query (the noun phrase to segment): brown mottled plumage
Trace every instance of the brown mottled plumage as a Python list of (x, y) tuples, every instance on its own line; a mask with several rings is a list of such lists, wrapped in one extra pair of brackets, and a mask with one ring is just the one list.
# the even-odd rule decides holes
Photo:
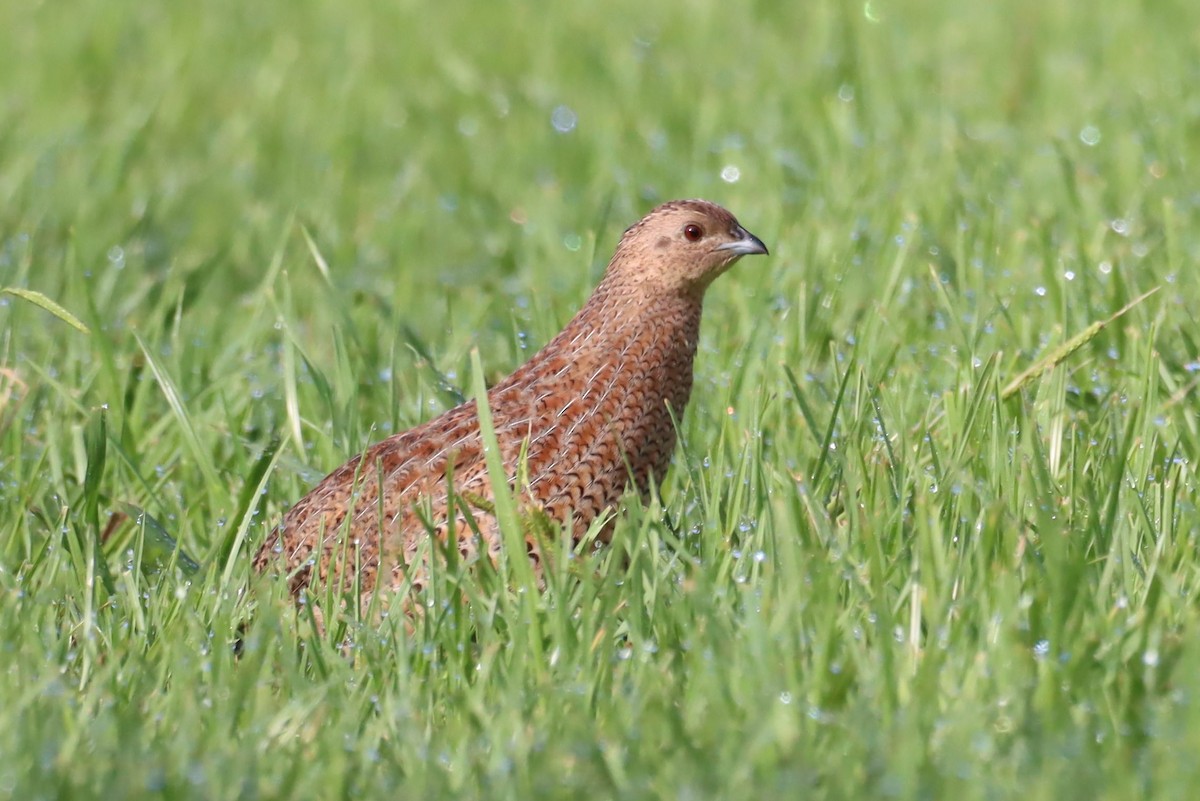
[[(631, 487), (643, 493), (667, 469), (676, 437), (672, 416), (681, 414), (691, 391), (703, 295), (710, 283), (743, 255), (766, 254), (768, 249), (724, 208), (701, 200), (681, 200), (659, 206), (625, 232), (600, 284), (576, 317), (537, 354), (487, 393), (506, 476), (520, 503), (540, 509), (559, 522), (570, 521), (574, 538), (582, 537), (595, 518)], [(480, 545), (457, 504), (454, 522), (447, 524), (447, 474), (451, 467), (456, 494), (466, 499), (489, 556), (496, 557), (502, 541), (488, 503), (491, 496), (474, 399), (416, 427), (379, 442), (326, 477), (288, 512), (262, 545), (253, 562), (259, 572), (277, 563), (287, 571), (293, 593), (308, 587), (314, 568), (322, 580), (349, 589), (357, 573), (360, 590), (369, 597), (383, 573), (387, 587), (422, 586), (426, 569), (417, 553), (430, 532), (420, 515), (429, 508), (438, 538), (452, 531), (464, 559), (475, 558)], [(527, 535), (530, 556), (540, 568), (538, 541)], [(515, 486), (523, 449), (525, 484)]]

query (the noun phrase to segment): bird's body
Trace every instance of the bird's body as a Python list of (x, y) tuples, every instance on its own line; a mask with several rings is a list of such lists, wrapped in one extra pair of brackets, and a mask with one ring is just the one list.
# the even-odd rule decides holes
[[(665, 473), (675, 444), (675, 423), (690, 395), (704, 289), (743, 254), (766, 253), (766, 248), (721, 207), (702, 201), (676, 201), (657, 208), (626, 232), (595, 293), (564, 329), (526, 363), (487, 392), (487, 399), (507, 479), (519, 503), (567, 525), (576, 540), (630, 488), (643, 493)], [(277, 563), (285, 567), (293, 593), (304, 591), (317, 573), (323, 581), (371, 595), (378, 585), (420, 588), (426, 579), (423, 550), (432, 530), (438, 539), (454, 538), (461, 556), (471, 561), (484, 549), (494, 559), (502, 545), (490, 504), (493, 494), (486, 469), (476, 404), (474, 399), (412, 429), (381, 441), (333, 472), (291, 508), (254, 557), (259, 572)], [(540, 551), (536, 536), (526, 535), (528, 552), (540, 570)], [(458, 497), (449, 515), (448, 474)], [(469, 508), (478, 537), (464, 515)]]

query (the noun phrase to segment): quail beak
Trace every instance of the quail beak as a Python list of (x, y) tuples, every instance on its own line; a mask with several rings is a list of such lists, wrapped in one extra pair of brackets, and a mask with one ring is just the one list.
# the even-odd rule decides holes
[(735, 232), (738, 238), (733, 241), (717, 246), (717, 250), (729, 251), (737, 256), (754, 255), (769, 255), (768, 248), (759, 238), (740, 226), (738, 226)]

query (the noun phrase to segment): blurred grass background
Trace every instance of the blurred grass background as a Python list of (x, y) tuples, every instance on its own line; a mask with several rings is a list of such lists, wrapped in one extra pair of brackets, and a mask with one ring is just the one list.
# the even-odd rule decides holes
[[(906, 2), (725, 5), (704, 0), (559, 6), (334, 2), (162, 4), (80, 0), (0, 7), (0, 285), (45, 295), (87, 325), (84, 334), (16, 294), (0, 294), (0, 791), (9, 797), (474, 797), (1191, 798), (1200, 739), (1197, 583), (1197, 260), (1200, 255), (1200, 7), (1188, 2)], [(470, 383), (470, 348), (478, 347), (490, 380), (505, 374), (557, 331), (589, 294), (622, 229), (659, 200), (700, 195), (725, 204), (773, 250), (726, 275), (709, 292), (695, 394), (662, 502), (628, 505), (613, 552), (580, 571), (569, 565), (532, 606), (474, 575), (445, 575), (445, 598), (411, 636), (397, 620), (316, 638), (276, 585), (251, 581), (245, 558), (286, 506), (352, 452), (449, 407)], [(149, 512), (201, 567), (147, 571), (158, 530), (109, 518), (127, 503)], [(1154, 287), (1160, 290), (1004, 399), (1010, 380)], [(238, 625), (254, 616), (240, 660), (231, 652)]]

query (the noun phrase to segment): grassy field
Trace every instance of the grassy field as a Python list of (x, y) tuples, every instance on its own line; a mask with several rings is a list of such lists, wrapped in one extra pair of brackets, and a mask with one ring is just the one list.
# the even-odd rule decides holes
[[(0, 403), (0, 796), (16, 798), (801, 798), (1050, 799), (1193, 798), (1200, 778), (1200, 513), (1197, 509), (1200, 354), (1200, 5), (1190, 0), (802, 3), (628, 2), (550, 6), (302, 1), (199, 4), (83, 0), (0, 6)], [(718, 280), (708, 296), (695, 393), (660, 501), (627, 504), (612, 549), (593, 559), (560, 552), (545, 594), (532, 593), (509, 564), (471, 573), (446, 565), (415, 634), (399, 620), (341, 625), (318, 637), (277, 582), (253, 580), (247, 558), (290, 502), (364, 444), (428, 418), (473, 390), (472, 349), (493, 381), (550, 338), (589, 294), (623, 227), (660, 200), (691, 195), (723, 202), (773, 249)]]

